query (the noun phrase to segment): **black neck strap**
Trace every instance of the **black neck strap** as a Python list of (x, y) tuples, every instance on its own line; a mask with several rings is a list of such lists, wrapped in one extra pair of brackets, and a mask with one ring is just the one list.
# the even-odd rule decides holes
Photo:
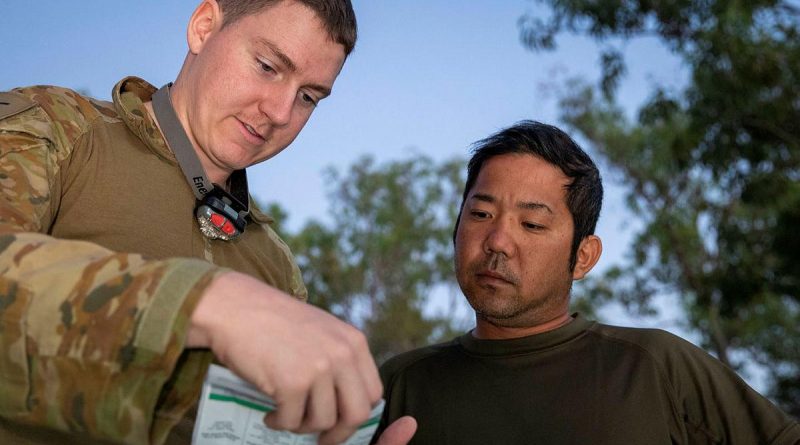
[[(169, 90), (173, 83), (168, 83), (153, 94), (152, 99), (153, 110), (157, 121), (168, 145), (175, 155), (184, 174), (198, 201), (203, 201), (204, 197), (215, 189), (224, 191), (224, 188), (212, 183), (207, 176), (201, 164), (193, 146), (185, 132), (178, 118), (172, 105)], [(228, 179), (230, 194), (237, 202), (239, 208), (237, 210), (243, 219), (249, 212), (249, 197), (246, 173), (244, 169), (234, 171)]]

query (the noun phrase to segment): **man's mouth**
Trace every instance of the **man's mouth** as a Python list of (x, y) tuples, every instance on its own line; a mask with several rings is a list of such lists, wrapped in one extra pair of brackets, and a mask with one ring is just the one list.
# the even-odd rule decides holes
[(506, 275), (489, 270), (485, 270), (477, 273), (478, 278), (488, 279), (492, 281), (501, 281), (510, 284), (514, 284), (514, 282), (511, 278), (506, 276)]
[(251, 135), (256, 138), (262, 141), (266, 138), (255, 129), (255, 128), (248, 124), (242, 121), (240, 121), (245, 130)]

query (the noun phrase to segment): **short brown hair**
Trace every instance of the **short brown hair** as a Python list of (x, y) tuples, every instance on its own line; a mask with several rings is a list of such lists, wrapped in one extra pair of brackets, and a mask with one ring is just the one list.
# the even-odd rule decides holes
[[(355, 45), (357, 37), (357, 26), (355, 14), (350, 0), (294, 0), (314, 11), (324, 24), (326, 30), (332, 40), (344, 46), (346, 55), (350, 54)], [(228, 25), (245, 16), (257, 13), (284, 0), (217, 0), (223, 15), (223, 27)]]

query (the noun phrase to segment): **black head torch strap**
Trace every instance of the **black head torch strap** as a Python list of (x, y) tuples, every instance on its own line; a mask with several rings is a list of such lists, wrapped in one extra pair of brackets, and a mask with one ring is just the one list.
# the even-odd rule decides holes
[(199, 203), (196, 209), (196, 215), (202, 234), (212, 239), (232, 240), (237, 237), (244, 231), (249, 210), (249, 196), (245, 170), (234, 171), (229, 179), (231, 194), (209, 180), (175, 112), (170, 99), (169, 90), (171, 82), (158, 90), (152, 97), (152, 103), (155, 116), (169, 146), (175, 155), (183, 172)]

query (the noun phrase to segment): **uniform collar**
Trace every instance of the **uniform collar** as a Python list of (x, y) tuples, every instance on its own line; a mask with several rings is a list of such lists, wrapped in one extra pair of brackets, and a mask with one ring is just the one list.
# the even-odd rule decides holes
[[(130, 76), (119, 81), (112, 90), (112, 99), (117, 113), (132, 133), (136, 135), (154, 154), (177, 167), (178, 163), (176, 158), (167, 145), (165, 140), (153, 119), (143, 104), (150, 101), (157, 88), (141, 78)], [(250, 218), (259, 223), (272, 223), (273, 219), (268, 215), (261, 212), (250, 196)]]
[(153, 94), (156, 90), (154, 86), (140, 78), (131, 76), (123, 79), (116, 84), (112, 91), (112, 99), (116, 110), (120, 117), (132, 133), (136, 135), (153, 153), (172, 164), (178, 165), (174, 155), (169, 149), (155, 122), (145, 108), (144, 103), (150, 101)]

